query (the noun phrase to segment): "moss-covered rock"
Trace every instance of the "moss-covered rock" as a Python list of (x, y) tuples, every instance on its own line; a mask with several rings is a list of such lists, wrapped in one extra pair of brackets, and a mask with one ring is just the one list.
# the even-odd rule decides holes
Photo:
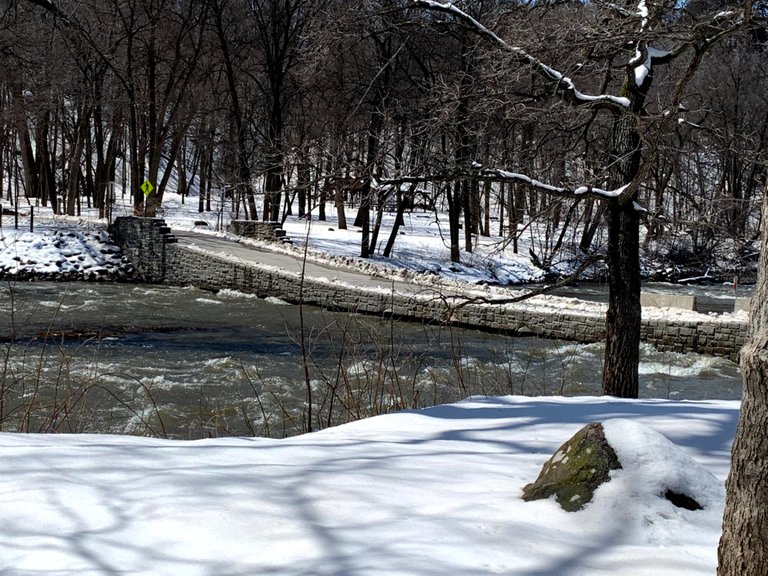
[(593, 422), (579, 430), (571, 439), (564, 443), (544, 465), (536, 481), (523, 487), (523, 499), (527, 501), (550, 498), (553, 494), (561, 507), (567, 511), (576, 511), (581, 509), (591, 500), (597, 487), (610, 479), (610, 471), (622, 468), (617, 456), (606, 440), (602, 424)]

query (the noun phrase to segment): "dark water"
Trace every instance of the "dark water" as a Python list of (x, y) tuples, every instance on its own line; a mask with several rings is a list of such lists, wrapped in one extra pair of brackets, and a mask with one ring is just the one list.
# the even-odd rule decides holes
[[(191, 438), (232, 434), (254, 434), (280, 437), (339, 423), (392, 410), (453, 401), (475, 394), (579, 395), (599, 393), (602, 346), (506, 336), (456, 328), (428, 326), (274, 303), (233, 292), (209, 293), (194, 289), (128, 284), (82, 284), (20, 283), (0, 289), (0, 393), (3, 430), (131, 433)], [(723, 359), (691, 354), (662, 353), (644, 346), (641, 367), (641, 397), (683, 399), (739, 399), (741, 382), (736, 365)]]

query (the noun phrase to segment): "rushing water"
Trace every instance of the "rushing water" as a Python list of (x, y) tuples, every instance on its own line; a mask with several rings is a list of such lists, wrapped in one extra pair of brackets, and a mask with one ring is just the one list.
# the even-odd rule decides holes
[[(449, 402), (474, 394), (598, 394), (603, 346), (507, 336), (451, 327), (430, 326), (286, 305), (228, 291), (212, 294), (195, 289), (129, 284), (81, 284), (19, 283), (4, 286), (0, 292), (0, 422), (3, 430), (104, 432), (161, 435), (190, 438), (229, 434), (254, 434), (278, 437), (330, 425), (391, 410)], [(724, 359), (692, 354), (663, 353), (644, 346), (641, 361), (641, 397), (686, 399), (739, 398), (741, 381), (736, 365)]]

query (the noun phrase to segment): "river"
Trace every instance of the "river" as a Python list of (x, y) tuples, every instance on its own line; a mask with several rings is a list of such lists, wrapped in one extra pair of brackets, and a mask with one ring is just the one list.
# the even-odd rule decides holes
[[(509, 336), (453, 327), (431, 326), (288, 305), (227, 291), (214, 294), (195, 289), (133, 284), (18, 283), (4, 285), (0, 291), (0, 423), (3, 431), (121, 433), (187, 438), (250, 434), (281, 437), (336, 424), (397, 409), (422, 407), (475, 395), (570, 395), (599, 394), (602, 346)], [(662, 352), (644, 345), (640, 365), (641, 398), (738, 399), (742, 390), (738, 366), (722, 358)]]

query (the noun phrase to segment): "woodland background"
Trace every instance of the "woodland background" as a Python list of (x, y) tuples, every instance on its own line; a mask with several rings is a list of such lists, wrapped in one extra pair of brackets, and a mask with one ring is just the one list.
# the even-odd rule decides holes
[[(609, 186), (616, 163), (612, 118), (595, 107), (574, 107), (534, 70), (480, 38), (474, 30), (397, 0), (351, 3), (332, 0), (66, 0), (2, 1), (0, 13), (0, 195), (7, 206), (25, 195), (66, 214), (77, 215), (83, 203), (105, 208), (115, 189), (132, 192), (137, 213), (144, 212), (141, 184), (146, 178), (155, 185), (146, 207), (154, 215), (169, 188), (197, 196), (200, 211), (210, 209), (210, 198), (225, 192), (240, 218), (280, 220), (287, 215), (336, 210), (340, 229), (347, 226), (342, 204), (353, 202), (362, 207), (356, 225), (372, 223), (372, 236), (364, 235), (361, 255), (391, 251), (395, 237), (377, 244), (376, 209), (438, 208), (452, 213), (450, 242), (454, 261), (472, 250), (475, 235), (502, 234), (514, 246), (521, 230), (535, 221), (542, 233), (533, 257), (545, 270), (564, 253), (584, 257), (604, 249), (603, 204), (591, 197), (549, 195), (518, 182), (466, 177), (467, 166), (503, 168), (558, 186)], [(648, 125), (675, 114), (674, 130), (639, 130), (657, 158), (637, 193), (644, 209), (643, 252), (686, 266), (684, 273), (729, 274), (754, 268), (768, 136), (766, 28), (748, 25), (706, 51), (677, 109), (667, 109), (684, 65), (673, 59), (652, 83), (639, 121)], [(636, 4), (484, 0), (461, 3), (462, 9), (499, 35), (573, 79), (581, 90), (596, 94), (619, 93), (637, 38)], [(726, 5), (703, 0), (667, 7), (665, 24), (648, 35), (655, 46), (672, 45)]]

